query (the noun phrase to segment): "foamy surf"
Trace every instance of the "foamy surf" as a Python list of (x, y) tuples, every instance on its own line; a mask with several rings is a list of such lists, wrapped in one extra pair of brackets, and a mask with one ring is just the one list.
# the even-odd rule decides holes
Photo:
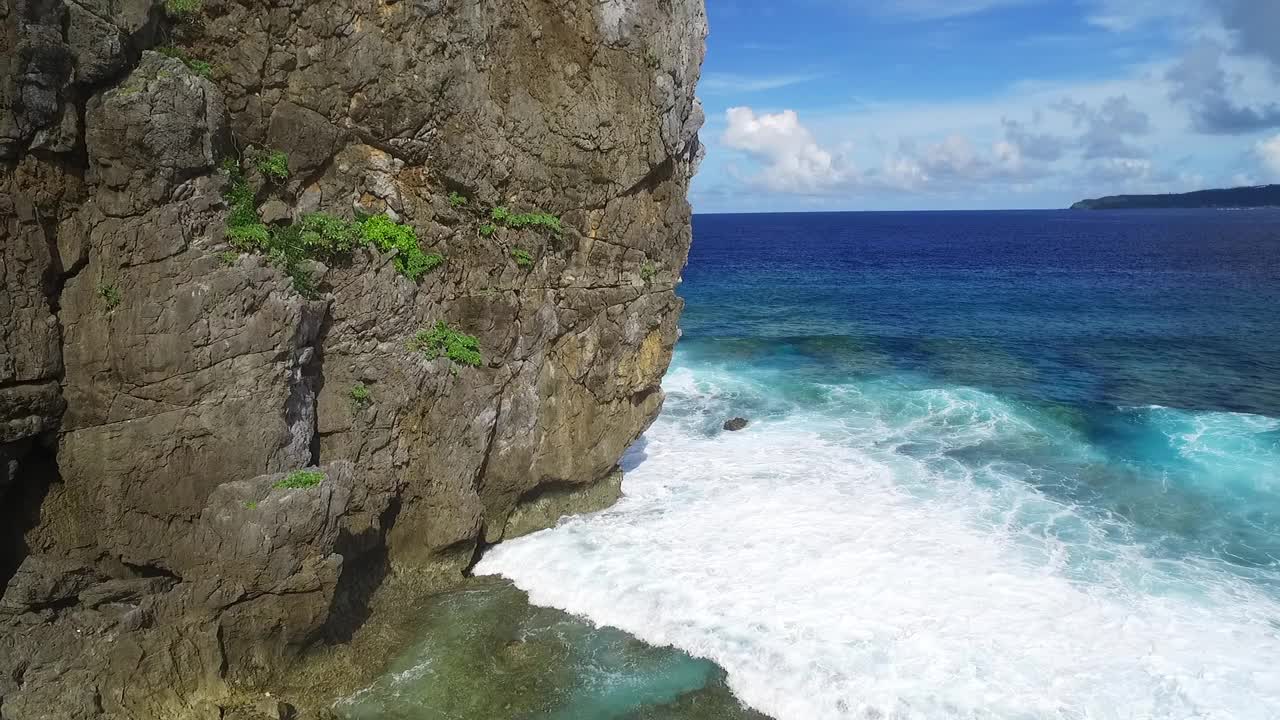
[[(553, 606), (719, 663), (740, 700), (781, 720), (855, 718), (1272, 719), (1280, 716), (1280, 602), (1268, 588), (1269, 568), (1233, 567), (1211, 553), (1172, 553), (1159, 532), (1133, 525), (1103, 505), (1073, 499), (1066, 476), (1104, 461), (1104, 454), (1066, 425), (969, 388), (907, 388), (890, 383), (783, 388), (785, 378), (750, 370), (684, 366), (670, 373), (665, 414), (628, 457), (624, 500), (609, 510), (494, 548), (476, 571), (509, 577), (538, 604)], [(1199, 418), (1151, 408), (1153, 435), (1184, 437), (1176, 452), (1212, 447), (1251, 468), (1278, 470), (1267, 418)], [(759, 420), (742, 433), (716, 433), (715, 423), (740, 406), (760, 412)]]

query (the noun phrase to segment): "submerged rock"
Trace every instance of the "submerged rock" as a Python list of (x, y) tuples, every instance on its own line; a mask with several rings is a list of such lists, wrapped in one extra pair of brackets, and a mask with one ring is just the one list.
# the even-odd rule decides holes
[(741, 417), (735, 417), (725, 422), (722, 429), (729, 431), (739, 431), (746, 428), (750, 422), (746, 419)]
[(694, 658), (678, 650), (651, 646), (614, 628), (597, 628), (584, 620), (553, 609), (530, 606), (524, 593), (505, 581), (479, 577), (460, 590), (438, 596), (419, 610), (415, 641), (410, 649), (392, 662), (387, 672), (367, 687), (336, 703), (335, 712), (345, 720), (414, 720), (425, 717), (484, 718), (488, 720), (515, 720), (532, 717), (573, 719), (606, 718), (689, 720), (766, 720), (763, 716), (743, 708), (727, 689), (723, 671), (709, 661)]

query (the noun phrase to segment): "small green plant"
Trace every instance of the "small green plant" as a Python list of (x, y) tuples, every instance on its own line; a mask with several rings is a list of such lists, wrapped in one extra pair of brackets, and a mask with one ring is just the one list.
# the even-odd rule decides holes
[(227, 224), (231, 228), (262, 224), (257, 213), (255, 194), (240, 169), (238, 163), (233, 159), (229, 158), (223, 162), (223, 169), (228, 175), (228, 183), (224, 196), (230, 208)]
[(244, 507), (250, 510), (256, 510), (258, 507), (258, 502), (254, 500), (250, 500), (245, 502)]
[(361, 382), (357, 382), (352, 387), (350, 391), (350, 395), (353, 402), (358, 405), (362, 405), (371, 401), (372, 396), (370, 390)]
[[(384, 251), (396, 250), (395, 266), (403, 274), (415, 281), (444, 263), (443, 255), (423, 252), (413, 228), (395, 222), (384, 215), (370, 216), (357, 221), (349, 221), (321, 213), (308, 214), (287, 227), (267, 227), (258, 215), (256, 194), (235, 159), (227, 158), (221, 166), (228, 178), (224, 196), (229, 206), (226, 239), (235, 250), (264, 255), (291, 278), (294, 289), (306, 299), (319, 298), (319, 286), (307, 263), (316, 259), (330, 264), (344, 260), (354, 249), (363, 245), (372, 245)], [(257, 159), (257, 167), (266, 177), (287, 178), (287, 156), (276, 150)]]
[(200, 76), (207, 78), (211, 76), (212, 70), (211, 64), (202, 60), (192, 58), (179, 48), (171, 46), (162, 46), (155, 48), (155, 51), (166, 56), (177, 59), (184, 63), (191, 71)]
[(290, 277), (293, 288), (301, 297), (310, 300), (317, 300), (320, 296), (319, 284), (310, 270), (300, 264), (296, 264), (291, 261), (277, 261), (277, 265)]
[(518, 247), (511, 250), (511, 256), (515, 262), (519, 267), (526, 268), (533, 266), (533, 257), (529, 252), (521, 248)]
[(495, 225), (490, 223), (487, 223), (480, 226), (479, 231), (480, 236), (487, 238), (493, 236), (497, 229)]
[(395, 265), (400, 272), (416, 282), (426, 273), (440, 266), (445, 261), (441, 255), (424, 253), (412, 228), (395, 222), (386, 216), (379, 214), (365, 219), (361, 224), (361, 235), (363, 239), (383, 251), (396, 250)]
[(218, 258), (225, 266), (230, 267), (235, 265), (239, 257), (239, 253), (232, 251), (226, 251), (219, 253)]
[(657, 274), (657, 266), (651, 261), (645, 261), (640, 268), (640, 275), (643, 280), (647, 282), (651, 280)]
[(479, 344), (476, 337), (459, 332), (451, 328), (444, 321), (438, 321), (432, 330), (420, 330), (409, 343), (410, 349), (421, 352), (429, 358), (434, 359), (442, 356), (446, 357), (456, 365), (463, 365), (477, 367), (483, 364), (483, 359), (479, 350)]
[(279, 183), (287, 180), (289, 176), (288, 157), (284, 152), (277, 150), (271, 150), (262, 154), (256, 161), (255, 166), (262, 175), (274, 182)]
[(332, 261), (341, 258), (349, 253), (362, 242), (359, 229), (356, 224), (322, 213), (311, 213), (302, 217), (295, 227), (298, 234), (298, 240), (307, 254)]
[(263, 223), (256, 223), (239, 226), (228, 227), (227, 240), (231, 246), (243, 252), (252, 252), (265, 250), (271, 239), (270, 231)]
[(468, 198), (454, 191), (449, 193), (448, 200), (451, 206), (455, 208), (460, 208), (466, 206), (468, 203)]
[(491, 219), (495, 225), (501, 225), (514, 229), (520, 229), (528, 227), (547, 229), (557, 234), (562, 231), (562, 222), (557, 216), (542, 212), (526, 213), (511, 213), (506, 207), (500, 206), (494, 208), (491, 212)]
[(290, 473), (283, 479), (275, 483), (272, 487), (278, 489), (304, 489), (314, 487), (318, 485), (326, 479), (325, 473), (317, 471), (298, 470)]
[(206, 78), (210, 78), (212, 74), (212, 65), (206, 61), (197, 59), (188, 59), (186, 63), (189, 69), (199, 76)]
[(171, 18), (181, 20), (186, 20), (192, 18), (203, 10), (203, 0), (165, 0), (164, 6), (166, 14)]
[(116, 284), (103, 282), (97, 286), (97, 295), (103, 302), (108, 311), (114, 310), (122, 301), (122, 296)]

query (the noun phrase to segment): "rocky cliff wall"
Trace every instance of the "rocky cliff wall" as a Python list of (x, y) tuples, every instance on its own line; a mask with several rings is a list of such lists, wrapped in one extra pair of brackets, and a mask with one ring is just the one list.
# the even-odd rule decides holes
[[(0, 665), (0, 718), (223, 717), (245, 689), (270, 688), (308, 649), (349, 639), (390, 582), (459, 575), (482, 545), (547, 525), (578, 499), (595, 507), (617, 496), (616, 461), (661, 408), (660, 382), (676, 338), (680, 302), (673, 292), (691, 242), (686, 189), (700, 156), (701, 111), (694, 97), (706, 29), (702, 0), (323, 0), (263, 3), (246, 0), (0, 0)], [(289, 474), (307, 467), (323, 474), (317, 485), (290, 488)]]

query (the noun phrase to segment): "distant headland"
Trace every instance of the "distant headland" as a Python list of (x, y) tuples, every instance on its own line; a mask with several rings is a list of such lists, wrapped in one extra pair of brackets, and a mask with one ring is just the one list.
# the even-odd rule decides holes
[(1225, 189), (1213, 189), (1177, 194), (1147, 195), (1121, 195), (1083, 200), (1072, 205), (1073, 210), (1196, 208), (1241, 208), (1280, 207), (1280, 184), (1266, 185)]

